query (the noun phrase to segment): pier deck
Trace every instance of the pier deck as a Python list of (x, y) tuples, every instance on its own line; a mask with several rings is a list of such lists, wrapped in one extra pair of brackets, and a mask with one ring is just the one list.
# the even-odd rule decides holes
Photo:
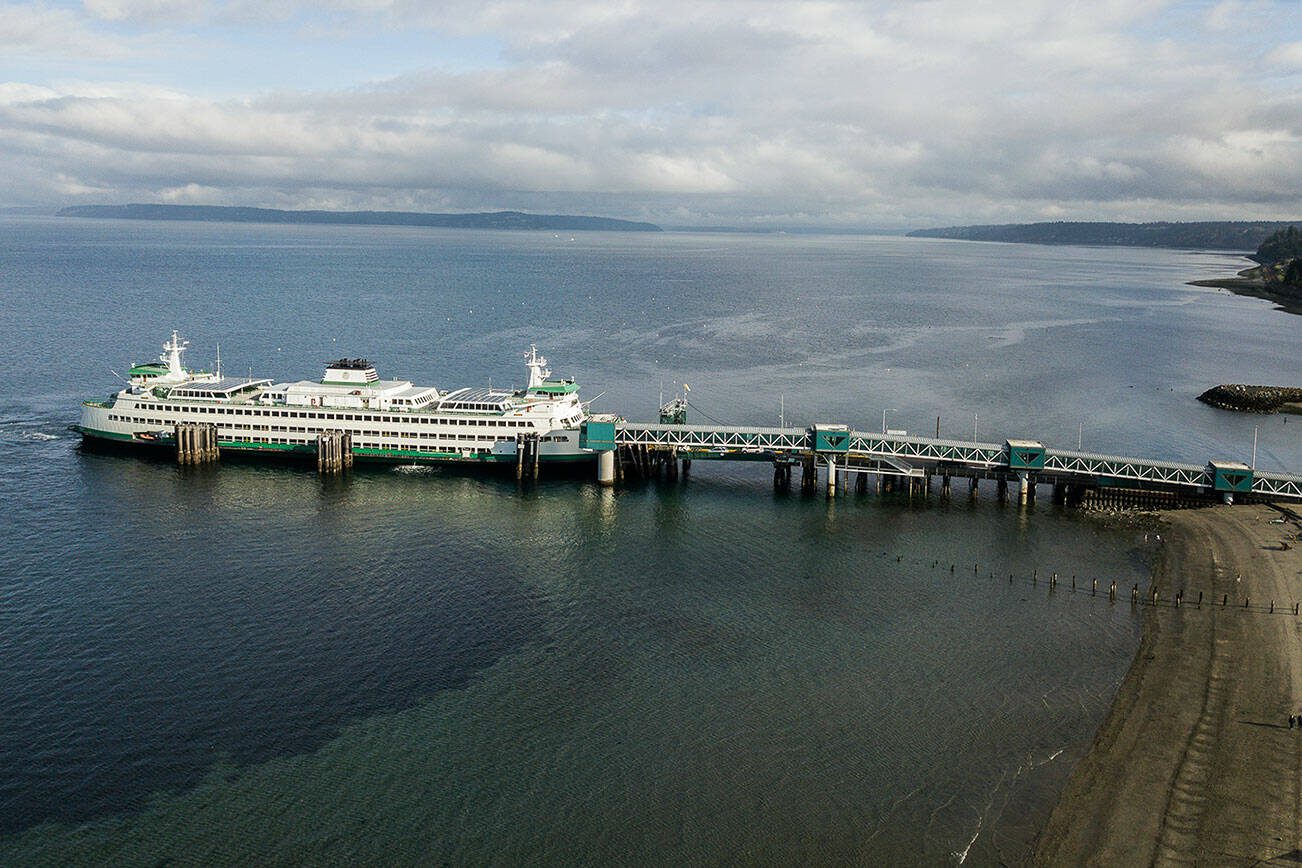
[(1048, 448), (1032, 440), (1012, 440), (996, 443), (855, 431), (846, 426), (824, 425), (795, 428), (633, 423), (611, 417), (594, 417), (584, 425), (583, 439), (595, 451), (616, 450), (620, 468), (650, 461), (653, 466), (670, 461), (719, 460), (773, 462), (778, 468), (799, 465), (806, 474), (823, 471), (831, 492), (835, 492), (837, 475), (874, 474), (880, 479), (928, 480), (939, 476), (946, 491), (951, 477), (997, 480), (1002, 485), (1018, 483), (1021, 499), (1033, 499), (1036, 484), (1053, 484), (1056, 499), (1070, 503), (1087, 493), (1107, 489), (1152, 492), (1181, 496), (1302, 501), (1302, 475), (1260, 471), (1241, 463), (1218, 461), (1196, 464)]

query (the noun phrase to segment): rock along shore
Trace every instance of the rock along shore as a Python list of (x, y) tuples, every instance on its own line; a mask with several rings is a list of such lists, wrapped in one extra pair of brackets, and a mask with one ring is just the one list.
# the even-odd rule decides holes
[(1274, 413), (1289, 404), (1302, 403), (1302, 388), (1232, 384), (1222, 384), (1209, 389), (1198, 396), (1198, 400), (1217, 408), (1254, 413)]

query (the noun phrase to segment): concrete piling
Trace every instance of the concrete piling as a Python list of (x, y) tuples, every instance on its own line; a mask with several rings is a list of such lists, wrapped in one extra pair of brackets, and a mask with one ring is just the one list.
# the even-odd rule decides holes
[(600, 487), (609, 487), (614, 485), (616, 480), (616, 470), (615, 451), (607, 450), (598, 453), (597, 464), (597, 480)]

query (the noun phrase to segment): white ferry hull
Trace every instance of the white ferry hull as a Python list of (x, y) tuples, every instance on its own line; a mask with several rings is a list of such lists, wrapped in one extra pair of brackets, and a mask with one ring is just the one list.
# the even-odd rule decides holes
[[(595, 462), (595, 454), (579, 449), (579, 428), (545, 430), (522, 422), (489, 434), (474, 430), (467, 419), (438, 424), (434, 419), (416, 418), (398, 420), (391, 414), (344, 413), (327, 410), (269, 408), (171, 407), (150, 400), (126, 401), (120, 398), (114, 402), (83, 402), (79, 424), (74, 426), (84, 439), (144, 448), (175, 448), (172, 432), (178, 423), (214, 423), (220, 449), (252, 454), (315, 457), (317, 436), (324, 431), (340, 431), (352, 434), (354, 459), (408, 463), (463, 463), (480, 464), (515, 463), (517, 456), (516, 433), (538, 434), (540, 462)], [(383, 424), (350, 417), (385, 417)]]
[(219, 357), (214, 373), (184, 369), (180, 358), (188, 346), (174, 330), (157, 361), (132, 365), (127, 387), (103, 401), (84, 401), (78, 426), (85, 442), (109, 442), (134, 446), (177, 448), (178, 426), (201, 426), (205, 447), (256, 454), (316, 456), (324, 434), (347, 436), (327, 442), (348, 444), (351, 460), (372, 461), (487, 464), (527, 462), (594, 462), (595, 454), (580, 448), (580, 429), (587, 414), (574, 380), (553, 379), (545, 361), (532, 346), (525, 360), (530, 379), (524, 389), (465, 388), (447, 391), (402, 380), (382, 380), (373, 364), (363, 358), (343, 358), (327, 363), (321, 380), (274, 383), (268, 379), (222, 377)]

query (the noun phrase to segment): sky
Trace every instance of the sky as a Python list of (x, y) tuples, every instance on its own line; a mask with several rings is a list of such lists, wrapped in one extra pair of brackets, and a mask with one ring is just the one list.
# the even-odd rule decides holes
[(767, 2), (763, 0), (314, 0), (109, 0), (0, 2), (0, 207), (149, 202), (299, 208), (586, 213), (695, 226), (895, 228), (1045, 220), (1289, 219), (1302, 217), (1302, 0), (1198, 2), (1142, 0), (931, 0), (927, 2)]

